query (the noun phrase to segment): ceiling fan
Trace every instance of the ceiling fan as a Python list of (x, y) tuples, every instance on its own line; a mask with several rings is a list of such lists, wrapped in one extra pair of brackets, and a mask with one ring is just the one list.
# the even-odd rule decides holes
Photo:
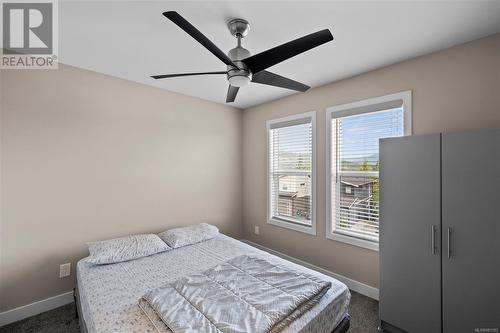
[(309, 86), (265, 70), (274, 65), (332, 40), (333, 36), (328, 29), (321, 30), (270, 49), (255, 55), (251, 56), (249, 51), (241, 46), (241, 39), (247, 35), (250, 27), (249, 23), (243, 19), (234, 19), (228, 22), (228, 27), (231, 34), (237, 38), (237, 46), (229, 51), (227, 55), (223, 52), (205, 36), (178, 13), (174, 11), (167, 11), (162, 14), (169, 19), (201, 44), (224, 63), (227, 65), (227, 70), (221, 71), (190, 73), (155, 75), (150, 77), (156, 79), (160, 79), (185, 76), (207, 75), (226, 74), (229, 82), (226, 103), (234, 102), (239, 88), (251, 82), (280, 87), (303, 92), (309, 89)]

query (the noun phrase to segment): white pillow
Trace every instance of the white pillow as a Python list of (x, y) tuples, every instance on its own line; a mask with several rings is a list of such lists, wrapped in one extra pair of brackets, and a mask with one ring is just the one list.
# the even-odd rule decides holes
[(104, 264), (108, 264), (126, 261), (152, 255), (157, 253), (166, 251), (172, 249), (155, 234), (140, 234), (120, 238), (94, 242), (87, 243), (88, 247), (89, 247), (90, 257), (87, 262), (98, 265)]
[(213, 238), (219, 234), (218, 228), (212, 225), (205, 223), (184, 227), (171, 229), (158, 234), (159, 237), (172, 248), (178, 248), (184, 246), (189, 245), (207, 240)]

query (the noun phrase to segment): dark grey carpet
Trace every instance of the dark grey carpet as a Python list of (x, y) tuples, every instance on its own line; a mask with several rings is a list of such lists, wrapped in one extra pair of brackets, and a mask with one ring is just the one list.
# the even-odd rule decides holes
[[(38, 315), (0, 328), (0, 333), (30, 333), (34, 332), (47, 333), (75, 333), (80, 332), (78, 322), (75, 316), (74, 304), (73, 303)], [(351, 318), (351, 327), (349, 332), (356, 333), (372, 333), (377, 332), (378, 320), (378, 302), (355, 292), (351, 292), (352, 296), (349, 311)]]
[(372, 299), (355, 292), (351, 291), (351, 300), (349, 308), (349, 313), (351, 317), (351, 327), (349, 332), (358, 333), (373, 333), (378, 332), (378, 301)]
[(74, 303), (69, 304), (38, 315), (20, 321), (0, 328), (0, 333), (30, 333), (34, 332), (53, 333), (75, 333), (80, 332), (78, 321), (75, 315)]

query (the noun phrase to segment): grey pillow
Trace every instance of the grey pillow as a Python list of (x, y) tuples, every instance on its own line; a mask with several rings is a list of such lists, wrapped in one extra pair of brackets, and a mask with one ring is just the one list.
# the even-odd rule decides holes
[(212, 225), (205, 223), (184, 227), (171, 229), (158, 234), (159, 237), (172, 248), (178, 248), (184, 246), (189, 245), (207, 240), (213, 238), (219, 234), (218, 228)]
[(140, 234), (120, 238), (94, 242), (87, 243), (88, 247), (89, 247), (90, 257), (87, 262), (98, 265), (116, 263), (136, 259), (172, 249), (155, 234)]

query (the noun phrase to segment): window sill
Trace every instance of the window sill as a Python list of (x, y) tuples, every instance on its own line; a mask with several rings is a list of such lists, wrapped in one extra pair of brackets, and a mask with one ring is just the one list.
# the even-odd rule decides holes
[(375, 251), (379, 252), (379, 244), (378, 242), (374, 242), (367, 240), (361, 239), (354, 237), (341, 234), (332, 232), (328, 232), (330, 233), (327, 233), (326, 238), (332, 240), (364, 248)]
[(316, 235), (316, 229), (315, 224), (313, 221), (311, 226), (301, 225), (296, 223), (288, 222), (284, 220), (281, 220), (272, 218), (268, 220), (268, 224), (297, 231), (311, 235), (317, 236)]

